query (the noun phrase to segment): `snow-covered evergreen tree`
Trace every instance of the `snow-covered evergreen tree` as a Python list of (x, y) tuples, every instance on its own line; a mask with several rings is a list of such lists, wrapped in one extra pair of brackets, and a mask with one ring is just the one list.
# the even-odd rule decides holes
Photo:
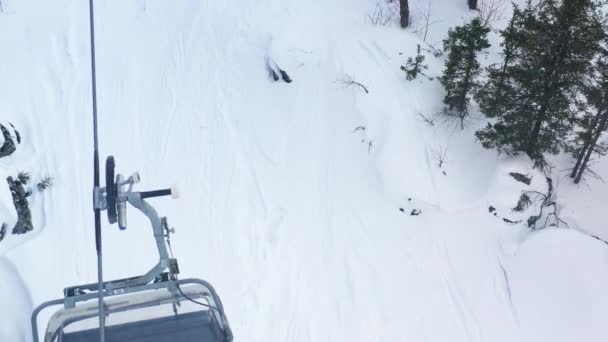
[(423, 75), (430, 79), (432, 79), (423, 73), (423, 69), (424, 70), (428, 69), (428, 65), (424, 64), (425, 56), (421, 54), (421, 48), (419, 44), (417, 46), (417, 55), (413, 58), (410, 57), (408, 58), (405, 66), (401, 66), (401, 70), (403, 70), (406, 74), (406, 79), (411, 80), (416, 79), (419, 74)]
[(504, 69), (509, 81), (510, 91), (501, 93), (498, 99), (501, 103), (500, 111), (489, 112), (489, 116), (496, 116), (498, 121), (475, 133), (485, 148), (494, 148), (509, 153), (525, 152), (538, 163), (544, 162), (543, 153), (558, 153), (564, 145), (564, 138), (572, 131), (577, 107), (572, 105), (581, 88), (583, 78), (589, 71), (592, 59), (599, 47), (599, 42), (603, 34), (598, 5), (592, 0), (546, 0), (535, 6), (529, 0), (520, 29), (526, 34), (519, 35), (515, 40), (520, 50), (517, 57)]
[(488, 27), (483, 26), (480, 18), (476, 18), (465, 25), (449, 29), (448, 36), (444, 41), (444, 50), (448, 52), (448, 57), (445, 63), (444, 73), (441, 80), (446, 92), (444, 100), (446, 107), (444, 111), (446, 115), (457, 117), (463, 126), (468, 114), (468, 105), (470, 101), (470, 96), (479, 86), (477, 77), (480, 73), (480, 67), (477, 57), (479, 53), (490, 46), (486, 36), (490, 30)]
[(479, 104), (482, 112), (489, 117), (495, 117), (497, 112), (501, 112), (506, 104), (505, 99), (513, 97), (513, 84), (512, 79), (509, 74), (509, 67), (516, 63), (517, 59), (522, 55), (521, 51), (525, 44), (528, 32), (526, 29), (529, 23), (525, 21), (533, 18), (530, 14), (530, 8), (522, 10), (514, 3), (513, 15), (506, 29), (500, 32), (503, 39), (501, 46), (503, 48), (502, 57), (502, 63), (499, 65), (491, 65), (486, 70), (488, 78), (486, 82), (475, 95), (475, 99)]

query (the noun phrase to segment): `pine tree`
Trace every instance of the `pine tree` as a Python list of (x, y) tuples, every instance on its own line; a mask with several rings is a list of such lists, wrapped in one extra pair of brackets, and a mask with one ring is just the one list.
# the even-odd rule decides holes
[(481, 111), (488, 117), (494, 118), (503, 108), (505, 104), (504, 99), (513, 97), (513, 87), (511, 78), (508, 72), (510, 66), (516, 63), (517, 59), (521, 56), (521, 49), (525, 46), (527, 32), (526, 27), (530, 24), (526, 21), (534, 18), (530, 15), (531, 8), (521, 10), (517, 5), (513, 4), (513, 15), (506, 29), (500, 32), (503, 39), (501, 46), (503, 48), (502, 55), (502, 62), (499, 66), (493, 65), (486, 68), (486, 73), (488, 78), (486, 82), (475, 95), (475, 99), (479, 103)]
[(441, 80), (446, 92), (444, 100), (446, 107), (444, 111), (445, 115), (457, 117), (460, 121), (463, 128), (464, 122), (468, 115), (468, 105), (470, 101), (470, 94), (474, 92), (479, 86), (477, 77), (480, 73), (480, 67), (477, 57), (478, 53), (490, 46), (486, 36), (491, 29), (482, 25), (480, 18), (475, 18), (470, 23), (449, 30), (448, 36), (444, 41), (444, 50), (448, 52), (448, 57), (445, 64), (444, 74)]
[(428, 65), (424, 64), (425, 56), (421, 55), (421, 47), (418, 43), (417, 48), (417, 54), (415, 58), (409, 57), (407, 61), (405, 66), (401, 66), (401, 70), (403, 70), (406, 74), (406, 80), (412, 80), (417, 78), (418, 74), (420, 74), (432, 80), (432, 78), (424, 74), (422, 71), (428, 69)]
[(601, 135), (608, 130), (608, 52), (604, 48), (601, 52), (594, 69), (594, 77), (589, 85), (584, 91), (586, 100), (581, 108), (585, 109), (585, 115), (580, 119), (579, 124), (580, 130), (577, 135), (578, 148), (575, 151), (576, 163), (570, 175), (578, 185), (585, 173), (593, 173), (589, 168), (589, 163), (593, 154), (601, 156), (605, 155), (608, 151), (608, 144), (600, 141)]
[(400, 23), (402, 28), (405, 28), (409, 26), (409, 15), (410, 15), (409, 11), (409, 7), (408, 0), (399, 0), (400, 4)]
[(591, 0), (545, 0), (534, 8), (529, 0), (519, 31), (524, 33), (516, 40), (518, 46), (518, 54), (505, 69), (511, 90), (500, 95), (501, 106), (489, 115), (496, 116), (498, 120), (475, 134), (485, 148), (495, 147), (500, 151), (511, 153), (526, 152), (538, 165), (544, 162), (543, 153), (558, 153), (564, 146), (563, 138), (571, 132), (576, 111), (573, 103), (583, 80), (590, 67), (592, 58), (598, 49), (603, 32), (598, 11), (598, 5)]

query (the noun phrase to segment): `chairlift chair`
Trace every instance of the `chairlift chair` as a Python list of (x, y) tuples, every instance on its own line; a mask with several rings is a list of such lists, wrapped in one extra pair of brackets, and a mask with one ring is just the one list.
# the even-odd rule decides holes
[[(115, 162), (112, 156), (107, 158), (105, 166), (105, 187), (100, 187), (99, 157), (98, 148), (94, 16), (93, 0), (89, 0), (89, 11), (91, 54), (91, 86), (92, 91), (94, 183), (93, 196), (98, 279), (97, 283), (64, 288), (64, 297), (41, 304), (33, 311), (31, 319), (33, 342), (121, 342), (125, 341), (144, 342), (231, 342), (233, 338), (221, 301), (214, 289), (209, 283), (198, 279), (178, 279), (179, 269), (177, 261), (171, 254), (170, 236), (173, 232), (165, 217), (160, 218), (156, 211), (145, 199), (177, 194), (170, 189), (141, 192), (133, 191), (134, 185), (140, 181), (137, 172), (126, 179), (120, 174), (115, 175)], [(127, 227), (127, 203), (142, 212), (150, 221), (159, 255), (159, 260), (155, 266), (143, 275), (130, 278), (111, 281), (103, 281), (101, 237), (101, 211), (106, 210), (110, 224), (117, 223), (122, 231)], [(39, 337), (39, 313), (54, 307), (56, 311), (49, 319), (43, 336)]]
[[(161, 217), (145, 199), (176, 194), (172, 189), (143, 192), (133, 191), (134, 185), (140, 181), (137, 173), (125, 180), (121, 174), (114, 175), (114, 158), (110, 156), (106, 162), (106, 187), (94, 190), (94, 201), (96, 208), (107, 211), (110, 223), (118, 222), (120, 229), (126, 229), (126, 207), (127, 202), (147, 216), (152, 227), (159, 255), (159, 262), (144, 275), (125, 279), (103, 282), (99, 293), (99, 283), (75, 286), (64, 289), (64, 298), (43, 303), (34, 310), (31, 320), (33, 342), (96, 342), (104, 339), (109, 342), (135, 341), (140, 342), (231, 342), (233, 337), (220, 299), (212, 286), (205, 281), (197, 279), (178, 279), (179, 270), (177, 260), (170, 256), (170, 236), (173, 232), (165, 217)], [(61, 306), (50, 318), (43, 336), (39, 339), (38, 316), (43, 310)], [(98, 302), (103, 302), (102, 308)]]

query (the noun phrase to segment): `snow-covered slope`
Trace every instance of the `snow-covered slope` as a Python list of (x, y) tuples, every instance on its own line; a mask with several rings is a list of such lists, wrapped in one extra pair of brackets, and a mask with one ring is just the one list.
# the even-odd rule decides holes
[[(608, 277), (608, 250), (604, 243), (591, 239), (573, 230), (551, 229), (532, 235), (522, 246), (514, 260), (511, 275), (511, 287), (517, 316), (522, 328), (529, 340), (538, 341), (600, 341), (608, 335), (608, 327), (605, 323), (605, 309), (608, 305), (608, 296), (603, 295), (605, 281)], [(601, 266), (592, 268), (587, 265)], [(598, 260), (603, 262), (598, 265)]]
[[(237, 341), (518, 341), (537, 336), (557, 324), (568, 330), (568, 321), (519, 329), (522, 312), (514, 309), (509, 278), (515, 268), (519, 290), (536, 281), (517, 268), (533, 252), (516, 257), (529, 232), (523, 225), (507, 224), (487, 211), (491, 204), (503, 215), (514, 206), (524, 186), (507, 175), (516, 170), (543, 179), (525, 160), (500, 158), (476, 144), (472, 132), (482, 119), (463, 132), (444, 122), (430, 127), (419, 114), (431, 117), (442, 108), (442, 88), (437, 80), (407, 81), (399, 68), (421, 43), (421, 33), (371, 25), (366, 17), (376, 6), (373, 0), (296, 1), (290, 0), (190, 1), (135, 0), (131, 1), (103, 0), (96, 1), (100, 138), (102, 155), (115, 154), (120, 172), (140, 171), (143, 190), (179, 183), (183, 195), (178, 201), (153, 200), (177, 231), (172, 243), (184, 275), (208, 279), (220, 292)], [(0, 43), (4, 46), (0, 66), (0, 106), (2, 117), (20, 127), (26, 144), (13, 159), (1, 160), (2, 175), (24, 168), (37, 175), (52, 175), (56, 186), (36, 198), (35, 232), (19, 240), (11, 236), (0, 243), (1, 269), (19, 291), (22, 278), (29, 292), (0, 299), (0, 303), (20, 308), (20, 313), (2, 316), (0, 340), (28, 341), (23, 319), (35, 305), (60, 295), (64, 286), (96, 281), (91, 203), (92, 163), (87, 1), (50, 1), (8, 1), (0, 18)], [(104, 228), (105, 276), (109, 279), (140, 274), (153, 264), (156, 254), (147, 222), (132, 211), (127, 232), (108, 226)], [(565, 186), (563, 199), (570, 221), (602, 233), (601, 222), (587, 218), (605, 203), (607, 187), (593, 183), (593, 191)], [(439, 43), (449, 27), (472, 17), (464, 1), (434, 0), (433, 14), (438, 22), (431, 26), (428, 42)], [(264, 63), (269, 57), (290, 74), (293, 83), (271, 82)], [(595, 254), (585, 255), (585, 269), (591, 271), (606, 266), (605, 245), (597, 242)], [(592, 331), (585, 340), (605, 340), (599, 319), (585, 326)], [(426, 53), (430, 76), (440, 75), (443, 60)], [(347, 75), (369, 87), (369, 94), (336, 81)], [(594, 317), (606, 316), (608, 309), (597, 302), (581, 302), (593, 306)], [(416, 8), (426, 8), (423, 0), (412, 2), (414, 25), (422, 20)], [(445, 164), (440, 168), (435, 156), (447, 150)], [(599, 290), (608, 283), (604, 271), (597, 281)], [(531, 248), (542, 254), (548, 246), (536, 243)], [(582, 286), (577, 279), (567, 279), (575, 289)], [(589, 207), (588, 197), (601, 201)]]

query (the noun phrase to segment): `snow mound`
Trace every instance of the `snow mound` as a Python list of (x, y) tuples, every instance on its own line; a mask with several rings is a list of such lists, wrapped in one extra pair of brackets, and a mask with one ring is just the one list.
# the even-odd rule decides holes
[(512, 299), (520, 326), (527, 341), (604, 341), (608, 333), (608, 325), (606, 319), (608, 312), (608, 245), (574, 230), (562, 229), (550, 229), (533, 234), (521, 247), (515, 257), (509, 276)]
[(30, 336), (30, 313), (32, 309), (32, 304), (29, 293), (26, 287), (14, 266), (8, 259), (0, 256), (0, 279), (2, 279), (2, 291), (0, 291), (0, 303), (2, 303), (2, 310), (0, 310), (0, 341), (28, 341)]

